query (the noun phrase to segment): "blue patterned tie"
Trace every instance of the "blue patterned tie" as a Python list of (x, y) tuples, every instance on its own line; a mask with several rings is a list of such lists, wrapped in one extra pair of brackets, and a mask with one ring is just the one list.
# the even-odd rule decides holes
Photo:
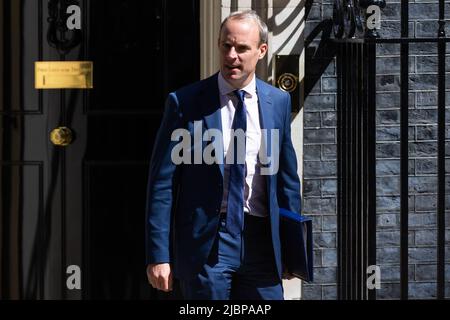
[[(243, 229), (243, 218), (245, 175), (245, 153), (239, 157), (238, 156), (237, 151), (243, 148), (238, 148), (237, 145), (240, 141), (234, 136), (231, 137), (234, 138), (233, 148), (234, 146), (234, 153), (233, 162), (229, 168), (229, 183), (227, 205), (227, 216), (226, 223), (227, 229), (230, 234), (235, 236), (240, 234)], [(242, 129), (245, 133), (247, 128), (246, 109), (245, 102), (244, 104), (245, 91), (241, 90), (237, 90), (233, 92), (238, 98), (238, 102), (235, 113), (232, 128), (233, 130)], [(238, 158), (240, 158), (239, 164), (238, 162)], [(245, 144), (243, 149), (245, 151)]]

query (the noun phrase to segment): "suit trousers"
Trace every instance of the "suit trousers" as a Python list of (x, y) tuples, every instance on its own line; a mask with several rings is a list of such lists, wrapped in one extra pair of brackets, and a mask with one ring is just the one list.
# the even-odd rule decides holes
[(241, 234), (234, 237), (226, 231), (226, 215), (221, 215), (219, 231), (210, 254), (206, 263), (194, 278), (186, 280), (180, 280), (180, 288), (184, 299), (191, 300), (283, 300), (283, 290), (281, 280), (278, 275), (273, 250), (271, 236), (270, 221), (268, 217), (257, 217), (245, 214), (244, 225), (244, 230)]

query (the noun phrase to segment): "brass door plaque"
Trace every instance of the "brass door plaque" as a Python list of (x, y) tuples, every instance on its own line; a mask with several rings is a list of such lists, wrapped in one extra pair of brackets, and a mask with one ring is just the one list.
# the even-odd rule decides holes
[(89, 89), (93, 88), (93, 61), (37, 61), (35, 64), (35, 89)]

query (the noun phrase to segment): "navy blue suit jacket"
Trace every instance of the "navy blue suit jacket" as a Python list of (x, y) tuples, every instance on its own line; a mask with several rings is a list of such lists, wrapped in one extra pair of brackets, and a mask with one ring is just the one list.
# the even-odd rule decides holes
[[(146, 264), (171, 262), (175, 278), (187, 279), (195, 275), (206, 261), (218, 231), (220, 210), (223, 193), (223, 178), (224, 168), (223, 164), (174, 164), (171, 159), (172, 148), (180, 142), (171, 140), (172, 132), (178, 128), (184, 128), (194, 135), (194, 121), (202, 121), (203, 131), (212, 128), (222, 130), (220, 102), (217, 74), (211, 77), (170, 93), (166, 101), (164, 116), (155, 141), (149, 172), (146, 212)], [(265, 176), (268, 196), (267, 203), (271, 226), (273, 249), (280, 278), (282, 273), (279, 227), (279, 207), (295, 212), (300, 213), (300, 183), (297, 171), (297, 159), (292, 145), (290, 125), (291, 113), (290, 95), (258, 79), (256, 84), (259, 106), (261, 129), (279, 129), (279, 170), (274, 174)], [(203, 142), (204, 148), (208, 142)]]

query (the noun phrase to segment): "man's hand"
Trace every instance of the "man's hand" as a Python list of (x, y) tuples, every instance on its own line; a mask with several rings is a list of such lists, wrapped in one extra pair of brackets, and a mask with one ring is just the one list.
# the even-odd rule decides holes
[(147, 274), (148, 280), (152, 287), (159, 290), (166, 292), (172, 291), (172, 286), (173, 284), (171, 267), (169, 263), (161, 263), (159, 264), (149, 264), (147, 267)]

